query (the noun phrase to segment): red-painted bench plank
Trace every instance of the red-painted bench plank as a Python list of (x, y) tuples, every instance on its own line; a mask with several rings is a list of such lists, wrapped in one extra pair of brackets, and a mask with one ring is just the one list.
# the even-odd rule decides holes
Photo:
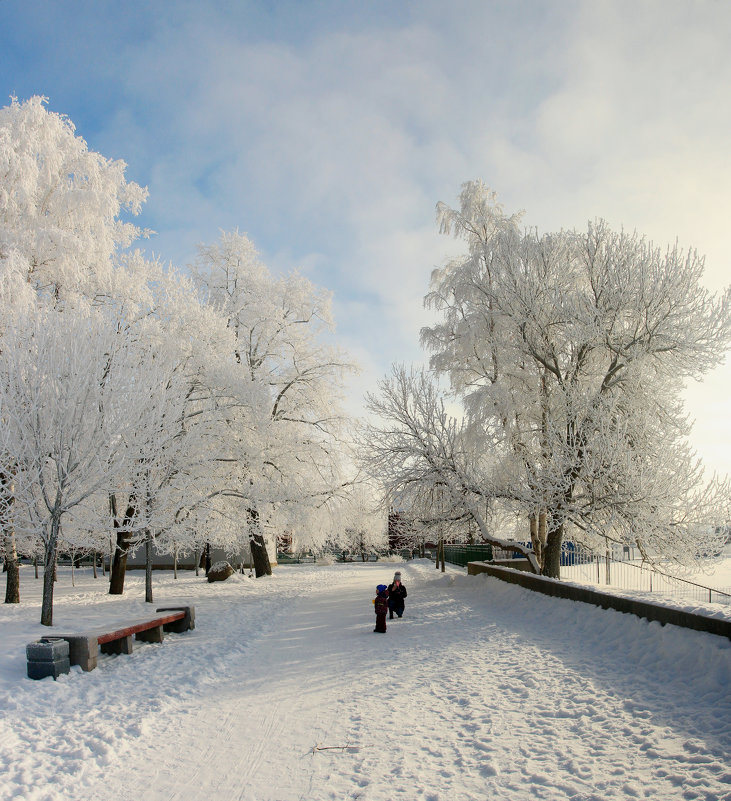
[(165, 625), (165, 624), (184, 619), (186, 613), (182, 611), (180, 612), (152, 619), (145, 619), (116, 630), (106, 633), (97, 636), (97, 641), (100, 645), (130, 636), (139, 632)]

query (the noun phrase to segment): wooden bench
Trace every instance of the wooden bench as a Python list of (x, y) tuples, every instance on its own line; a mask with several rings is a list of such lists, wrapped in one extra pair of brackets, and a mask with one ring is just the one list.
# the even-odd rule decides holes
[(133, 650), (133, 637), (141, 641), (162, 643), (164, 632), (183, 632), (195, 628), (195, 606), (157, 608), (157, 617), (127, 621), (118, 627), (110, 628), (101, 628), (79, 634), (60, 635), (40, 640), (63, 639), (69, 643), (69, 659), (71, 665), (80, 665), (83, 671), (91, 671), (97, 666), (98, 652), (109, 654), (130, 654)]

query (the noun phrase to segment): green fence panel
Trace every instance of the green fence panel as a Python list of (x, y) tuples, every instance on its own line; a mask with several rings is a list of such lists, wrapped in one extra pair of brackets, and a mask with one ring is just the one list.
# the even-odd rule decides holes
[(444, 545), (444, 557), (445, 561), (459, 566), (466, 567), (469, 561), (491, 561), (493, 557), (492, 546), (488, 544), (481, 545), (450, 546)]

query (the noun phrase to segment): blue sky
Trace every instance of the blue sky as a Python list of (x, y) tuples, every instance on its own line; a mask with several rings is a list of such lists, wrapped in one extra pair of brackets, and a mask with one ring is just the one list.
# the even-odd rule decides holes
[[(526, 209), (525, 222), (542, 230), (583, 226), (595, 216), (643, 233), (661, 245), (676, 240), (707, 255), (707, 285), (715, 291), (730, 281), (731, 103), (731, 4), (723, 2), (561, 0), (374, 2), (277, 2), (0, 0), (0, 96), (47, 95), (50, 109), (67, 114), (93, 150), (128, 163), (127, 176), (151, 191), (140, 223), (157, 231), (147, 248), (182, 267), (194, 257), (196, 243), (213, 241), (221, 228), (247, 231), (273, 270), (299, 269), (315, 282), (334, 291), (338, 336), (364, 369), (351, 388), (353, 402), (397, 361), (419, 360), (418, 330), (432, 320), (420, 305), (432, 270), (454, 246), (435, 231), (434, 210), (437, 200), (455, 204), (462, 182), (480, 177), (497, 190), (508, 210)], [(690, 412), (698, 419), (692, 441), (710, 466), (727, 473), (731, 446), (731, 369), (727, 365), (687, 392)]]

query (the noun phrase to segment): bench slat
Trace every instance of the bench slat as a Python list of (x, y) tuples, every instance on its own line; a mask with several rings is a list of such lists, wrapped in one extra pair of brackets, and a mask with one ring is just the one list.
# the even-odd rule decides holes
[(97, 636), (97, 640), (100, 645), (106, 643), (149, 629), (158, 627), (168, 623), (183, 619), (185, 615), (184, 611), (152, 619), (146, 619), (129, 625), (111, 632), (102, 633)]

